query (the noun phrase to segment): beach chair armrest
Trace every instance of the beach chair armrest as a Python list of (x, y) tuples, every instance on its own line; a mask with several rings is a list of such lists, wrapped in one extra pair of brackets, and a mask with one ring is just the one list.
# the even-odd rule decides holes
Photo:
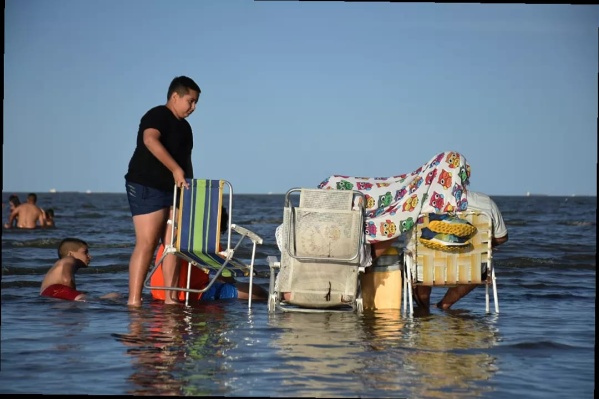
[(256, 243), (261, 244), (263, 243), (263, 239), (255, 233), (243, 227), (239, 226), (235, 224), (231, 224), (231, 229), (239, 234), (243, 236), (246, 236), (252, 240), (252, 242)]
[(274, 256), (270, 255), (272, 256), (267, 256), (267, 261), (269, 265), (270, 268), (280, 268), (280, 262), (276, 256)]

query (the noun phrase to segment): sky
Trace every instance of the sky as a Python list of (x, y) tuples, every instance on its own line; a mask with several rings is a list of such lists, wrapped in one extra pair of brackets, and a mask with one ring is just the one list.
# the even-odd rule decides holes
[(236, 0), (5, 0), (5, 19), (3, 165), (3, 192), (87, 191), (125, 193), (125, 174), (135, 146), (140, 117), (152, 107), (166, 103), (167, 86), (174, 77), (184, 75), (196, 80), (202, 91), (196, 111), (188, 118), (194, 133), (193, 161), (195, 177), (229, 180), (237, 194), (283, 193), (294, 187), (314, 187), (330, 175), (386, 177), (414, 171), (439, 152), (452, 150), (464, 155), (472, 167), (471, 189), (493, 195), (597, 195), (597, 151), (599, 6), (563, 5), (262, 1)]

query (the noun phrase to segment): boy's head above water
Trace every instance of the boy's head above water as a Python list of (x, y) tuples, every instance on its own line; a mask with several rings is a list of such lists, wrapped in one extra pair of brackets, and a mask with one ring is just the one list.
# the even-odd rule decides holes
[(65, 238), (60, 242), (58, 249), (58, 255), (59, 259), (71, 256), (79, 260), (85, 264), (87, 267), (91, 261), (91, 257), (89, 254), (89, 248), (88, 244), (84, 241), (80, 239), (76, 238)]

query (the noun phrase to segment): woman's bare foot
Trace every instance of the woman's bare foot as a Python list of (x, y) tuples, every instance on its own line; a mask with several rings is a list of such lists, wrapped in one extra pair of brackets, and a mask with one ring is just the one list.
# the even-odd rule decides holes
[(177, 305), (181, 304), (181, 303), (178, 298), (174, 298), (167, 296), (164, 301), (165, 305)]

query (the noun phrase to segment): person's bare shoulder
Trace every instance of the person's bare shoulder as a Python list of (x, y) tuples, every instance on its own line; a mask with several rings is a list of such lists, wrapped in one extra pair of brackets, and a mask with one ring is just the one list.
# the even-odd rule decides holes
[(46, 273), (42, 282), (40, 289), (40, 294), (48, 287), (55, 284), (60, 284), (61, 282), (63, 259), (58, 259), (50, 268)]
[(76, 263), (76, 259), (72, 257), (68, 257), (57, 260), (54, 264), (48, 271), (42, 283), (41, 292), (46, 288), (51, 285), (56, 284), (60, 284), (70, 286), (74, 286), (74, 278)]

